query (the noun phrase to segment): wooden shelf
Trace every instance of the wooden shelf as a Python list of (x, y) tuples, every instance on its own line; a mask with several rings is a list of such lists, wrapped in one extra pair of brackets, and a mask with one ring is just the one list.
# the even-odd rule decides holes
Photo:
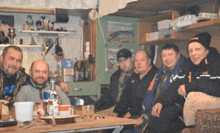
[(20, 32), (22, 33), (37, 34), (41, 36), (51, 36), (66, 35), (76, 35), (76, 31), (71, 32), (59, 31), (34, 31), (28, 30), (24, 30)]
[(157, 25), (156, 27), (154, 26), (158, 24), (157, 23), (157, 22), (165, 19), (169, 19), (173, 20), (180, 16), (178, 12), (177, 11), (173, 11), (171, 12), (170, 12), (163, 14), (158, 15), (152, 18), (146, 19), (145, 19), (138, 21), (137, 27), (138, 31), (137, 39), (138, 41), (138, 45), (151, 44), (159, 44), (160, 42), (163, 43), (167, 43), (163, 41), (165, 41), (169, 42), (170, 41), (174, 39), (175, 39), (176, 33), (175, 34), (174, 30), (170, 38), (165, 38), (152, 41), (147, 41), (146, 43), (145, 38), (145, 34), (148, 33), (154, 32), (157, 31)]
[(175, 43), (179, 41), (189, 41), (191, 37), (192, 37), (196, 34), (203, 32), (207, 32), (211, 34), (213, 36), (219, 36), (220, 32), (220, 19), (216, 19), (207, 21), (201, 22), (194, 24), (188, 26), (183, 28), (178, 32), (173, 30), (171, 37), (150, 41), (145, 41), (144, 35), (146, 34), (144, 33), (148, 33), (152, 32), (152, 24), (161, 19), (161, 18), (164, 19), (170, 18), (172, 15), (172, 20), (178, 16), (176, 12), (172, 12), (170, 13), (162, 14), (150, 19), (144, 20), (140, 20), (138, 23), (138, 45), (146, 45), (144, 44), (156, 45), (170, 43)]
[(156, 40), (150, 41), (146, 41), (143, 43), (142, 43), (138, 45), (143, 45), (147, 44), (152, 45), (159, 45), (163, 44), (172, 43), (176, 44), (176, 42), (183, 41), (189, 41), (189, 39), (195, 34), (189, 33), (185, 33), (173, 32), (171, 36), (169, 37)]
[[(180, 30), (182, 31), (179, 32), (188, 32), (193, 33), (197, 34), (195, 33), (205, 32), (205, 31), (210, 33), (210, 34), (214, 36), (218, 36), (220, 34), (220, 19), (215, 19), (213, 20), (201, 22), (194, 24), (188, 26)], [(219, 33), (219, 34), (215, 34), (218, 33)]]

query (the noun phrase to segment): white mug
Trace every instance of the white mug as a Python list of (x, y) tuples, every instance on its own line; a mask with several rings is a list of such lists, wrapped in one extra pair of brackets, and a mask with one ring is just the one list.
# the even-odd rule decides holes
[(68, 115), (73, 115), (74, 113), (74, 109), (73, 111), (72, 105), (59, 105), (59, 115), (63, 116)]

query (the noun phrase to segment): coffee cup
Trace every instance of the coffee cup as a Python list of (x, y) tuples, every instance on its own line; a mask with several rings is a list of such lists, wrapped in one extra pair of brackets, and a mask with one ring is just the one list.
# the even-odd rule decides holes
[(59, 105), (59, 115), (63, 116), (68, 115), (73, 115), (74, 114), (74, 110), (71, 105)]

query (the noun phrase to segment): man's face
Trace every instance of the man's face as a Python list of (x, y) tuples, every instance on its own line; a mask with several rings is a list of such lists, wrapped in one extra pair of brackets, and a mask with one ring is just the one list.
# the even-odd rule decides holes
[(48, 81), (49, 75), (49, 69), (46, 63), (42, 61), (36, 61), (33, 66), (31, 72), (31, 77), (33, 81), (36, 85), (42, 86), (43, 85)]
[(130, 58), (120, 58), (118, 62), (121, 70), (125, 72), (129, 72), (127, 71), (131, 70), (132, 66), (133, 68), (132, 59)]
[(135, 69), (141, 74), (146, 73), (148, 69), (149, 69), (151, 65), (150, 64), (150, 60), (151, 59), (147, 58), (146, 52), (142, 51), (138, 51), (135, 56), (134, 61)]
[(17, 73), (21, 67), (22, 63), (22, 52), (14, 50), (13, 48), (9, 48), (5, 56), (6, 57), (1, 56), (2, 68), (5, 73), (9, 76), (11, 76), (9, 77), (16, 75), (14, 74), (18, 74)]
[(180, 56), (180, 55), (175, 52), (174, 49), (165, 49), (163, 50), (162, 50), (161, 54), (163, 65), (169, 68), (171, 68), (175, 66)]
[(204, 46), (197, 42), (193, 42), (189, 44), (188, 47), (188, 51), (190, 59), (195, 65), (199, 65), (201, 61), (205, 58), (206, 58), (207, 55), (209, 51), (205, 49), (205, 48)]

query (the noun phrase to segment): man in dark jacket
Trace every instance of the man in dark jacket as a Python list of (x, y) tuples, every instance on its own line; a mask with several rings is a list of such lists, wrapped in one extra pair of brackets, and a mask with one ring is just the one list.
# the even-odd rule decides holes
[(152, 116), (145, 131), (147, 133), (177, 133), (181, 131), (185, 126), (183, 122), (176, 122), (183, 113), (182, 108), (185, 102), (185, 98), (188, 94), (188, 93), (197, 91), (198, 92), (202, 92), (215, 97), (220, 97), (220, 81), (219, 79), (220, 73), (219, 69), (220, 65), (219, 54), (215, 48), (210, 47), (211, 36), (208, 32), (204, 32), (194, 36), (189, 42), (187, 48), (189, 56), (189, 59), (184, 62), (181, 66), (181, 72), (173, 78), (174, 80), (170, 85), (167, 90), (164, 91), (163, 95), (156, 100), (154, 105), (152, 109)]
[[(107, 92), (106, 91), (106, 95), (102, 95), (100, 99), (97, 101), (95, 105), (96, 111), (104, 110), (109, 113), (112, 113), (113, 110), (115, 105), (116, 105), (119, 100), (122, 93), (127, 83), (128, 78), (133, 74), (133, 60), (131, 51), (127, 49), (122, 49), (117, 52), (117, 60), (119, 65), (119, 69), (113, 73), (110, 79), (110, 86)], [(108, 109), (108, 111), (107, 111), (104, 109)], [(100, 113), (102, 112), (97, 112)]]
[(155, 100), (159, 98), (159, 96), (163, 94), (163, 93), (172, 82), (172, 79), (175, 75), (180, 73), (180, 64), (182, 64), (186, 58), (181, 54), (180, 55), (178, 47), (174, 44), (167, 44), (163, 46), (161, 50), (161, 57), (163, 65), (161, 67), (157, 73), (155, 78), (154, 85), (152, 89), (147, 91), (145, 98), (143, 102), (144, 108), (144, 112), (149, 118), (151, 115), (151, 110)]
[(174, 44), (167, 44), (163, 46), (161, 50), (161, 57), (163, 65), (161, 67), (157, 73), (154, 80), (154, 84), (152, 88), (149, 88), (143, 101), (143, 108), (144, 108), (142, 117), (144, 114), (146, 115), (144, 120), (140, 127), (137, 129), (136, 130), (137, 133), (142, 132), (146, 126), (146, 124), (149, 120), (147, 119), (151, 117), (151, 112), (152, 106), (156, 103), (154, 103), (159, 97), (159, 96), (163, 94), (163, 93), (172, 82), (172, 79), (175, 75), (180, 73), (181, 67), (180, 69), (180, 64), (182, 64), (186, 58), (181, 54), (179, 52), (179, 48)]
[(8, 100), (12, 105), (14, 100), (14, 99), (18, 91), (23, 84), (29, 79), (29, 74), (28, 76), (25, 72), (25, 69), (21, 67), (22, 63), (23, 54), (20, 48), (16, 46), (9, 46), (4, 49), (1, 56), (0, 57), (1, 64), (0, 75), (0, 98)]
[(121, 97), (119, 102), (118, 103), (115, 107), (114, 112), (112, 116), (122, 117), (127, 118), (136, 118), (140, 117), (142, 109), (142, 104), (144, 97), (151, 82), (154, 78), (155, 75), (158, 69), (152, 64), (151, 65), (151, 60), (149, 57), (149, 56), (146, 51), (142, 50), (141, 50), (137, 52), (134, 59), (135, 70), (137, 70), (138, 74), (134, 73), (129, 79), (129, 81), (124, 90)]

